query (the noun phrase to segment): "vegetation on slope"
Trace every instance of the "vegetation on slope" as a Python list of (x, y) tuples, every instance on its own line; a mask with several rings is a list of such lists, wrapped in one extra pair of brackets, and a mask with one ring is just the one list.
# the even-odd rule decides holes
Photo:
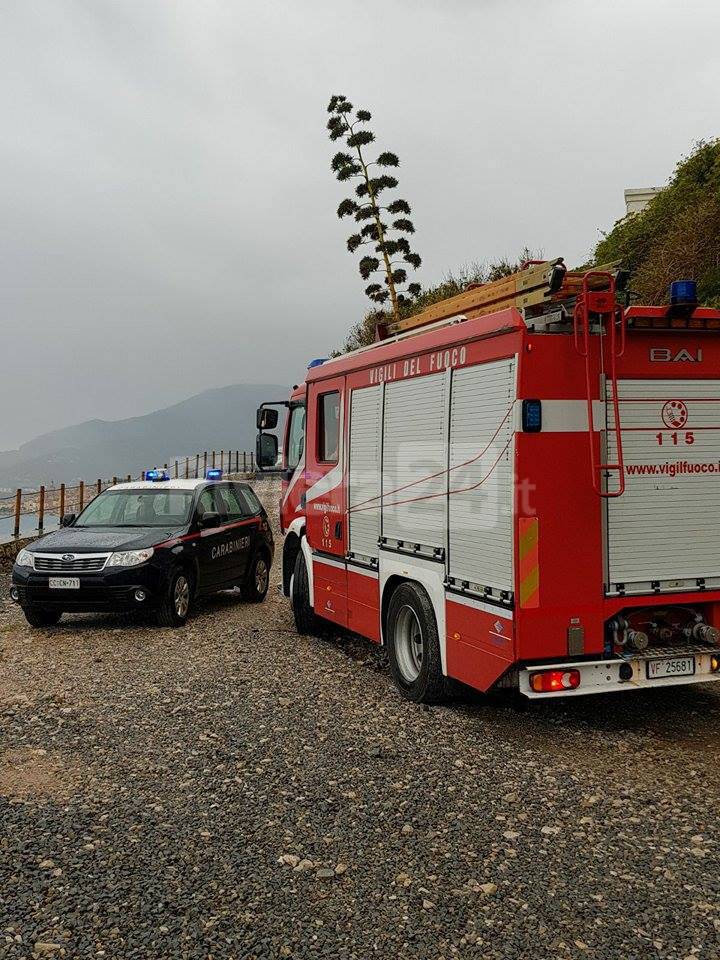
[(707, 143), (700, 143), (688, 157), (680, 161), (670, 182), (641, 212), (619, 220), (597, 246), (595, 253), (595, 263), (619, 260), (632, 272), (631, 287), (641, 302), (656, 304), (667, 302), (670, 282), (677, 279), (695, 279), (698, 283), (698, 293), (701, 304), (720, 306), (720, 139)]
[[(417, 314), (433, 304), (463, 292), (469, 284), (490, 282), (516, 272), (525, 260), (538, 258), (540, 255), (525, 248), (516, 260), (501, 259), (488, 264), (475, 262), (461, 267), (458, 271), (446, 274), (437, 285), (423, 289), (419, 296), (413, 302), (400, 305), (399, 314), (400, 318)], [(375, 341), (375, 330), (378, 323), (392, 320), (392, 314), (381, 311), (371, 311), (352, 328), (343, 346), (344, 353)]]

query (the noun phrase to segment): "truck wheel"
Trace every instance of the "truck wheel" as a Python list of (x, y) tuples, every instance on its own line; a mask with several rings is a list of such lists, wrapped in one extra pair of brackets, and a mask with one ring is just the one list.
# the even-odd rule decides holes
[(178, 570), (171, 576), (169, 587), (158, 608), (156, 616), (158, 624), (165, 627), (176, 627), (184, 625), (188, 617), (192, 595), (192, 586), (188, 574), (182, 570)]
[(309, 581), (305, 558), (301, 549), (296, 558), (292, 586), (292, 605), (296, 628), (301, 635), (311, 635), (316, 633), (318, 628), (316, 615), (311, 607)]
[(35, 606), (27, 606), (22, 608), (26, 619), (29, 625), (35, 628), (38, 628), (57, 625), (62, 615), (61, 611), (47, 609)]
[(262, 602), (265, 598), (268, 591), (269, 583), (270, 567), (267, 555), (263, 552), (256, 555), (251, 563), (248, 578), (242, 588), (242, 596), (245, 601), (255, 603)]
[(406, 699), (420, 703), (436, 703), (446, 698), (449, 692), (448, 685), (442, 671), (439, 640), (436, 620), (430, 599), (424, 589), (415, 583), (403, 583), (392, 594), (388, 611), (387, 628), (387, 640), (390, 668), (393, 679), (400, 692)]

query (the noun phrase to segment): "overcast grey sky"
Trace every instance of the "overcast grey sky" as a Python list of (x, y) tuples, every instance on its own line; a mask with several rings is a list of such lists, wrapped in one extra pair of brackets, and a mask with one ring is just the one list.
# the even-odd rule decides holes
[(367, 308), (355, 262), (343, 247), (348, 225), (334, 215), (343, 190), (330, 173), (325, 107), (330, 94), (338, 91), (372, 112), (379, 144), (400, 154), (401, 195), (412, 203), (424, 283), (466, 262), (516, 254), (524, 244), (575, 263), (587, 257), (601, 230), (623, 214), (623, 188), (663, 183), (695, 141), (718, 135), (720, 4), (713, 0), (264, 0), (0, 0), (0, 324), (0, 449), (14, 446), (41, 432), (95, 416), (114, 419), (146, 412), (212, 386), (238, 382), (297, 382), (310, 358), (328, 353)]

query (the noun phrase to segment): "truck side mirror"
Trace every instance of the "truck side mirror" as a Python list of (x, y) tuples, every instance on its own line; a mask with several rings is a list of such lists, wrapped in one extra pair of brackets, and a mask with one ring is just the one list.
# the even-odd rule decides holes
[(256, 459), (257, 463), (260, 468), (271, 467), (275, 466), (278, 455), (278, 438), (272, 434), (262, 433), (258, 435), (256, 445)]
[(76, 513), (67, 513), (62, 515), (60, 522), (60, 527), (68, 527), (72, 525), (76, 518)]
[(276, 429), (278, 422), (278, 410), (270, 407), (260, 407), (257, 411), (256, 419), (257, 429), (261, 431)]

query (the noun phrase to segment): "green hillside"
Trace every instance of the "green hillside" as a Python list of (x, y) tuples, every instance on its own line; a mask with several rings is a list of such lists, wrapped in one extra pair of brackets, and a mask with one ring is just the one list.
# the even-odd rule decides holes
[(698, 281), (699, 302), (714, 306), (720, 306), (720, 140), (699, 144), (693, 152), (679, 163), (669, 183), (641, 213), (621, 219), (598, 245), (595, 251), (595, 263), (619, 260), (632, 272), (631, 288), (639, 295), (640, 302), (657, 304), (666, 302), (670, 281), (678, 279), (693, 279)]

